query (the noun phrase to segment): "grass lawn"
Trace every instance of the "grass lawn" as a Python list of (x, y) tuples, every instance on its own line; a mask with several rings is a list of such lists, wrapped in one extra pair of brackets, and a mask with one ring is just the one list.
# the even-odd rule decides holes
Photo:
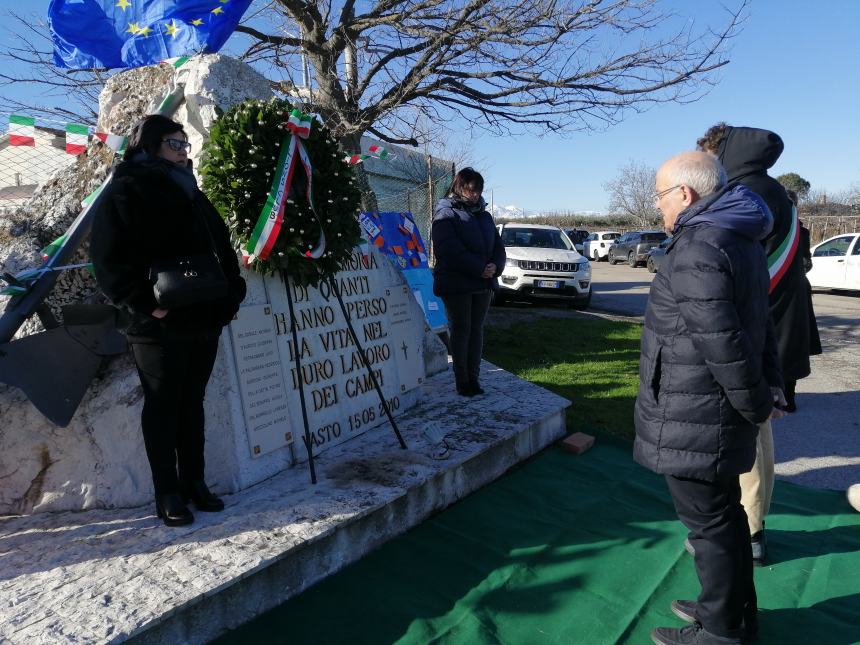
[(577, 317), (553, 318), (547, 317), (516, 323), (508, 327), (485, 327), (484, 358), (524, 379), (551, 390), (573, 402), (567, 413), (567, 427), (570, 432), (578, 431), (606, 433), (633, 440), (633, 408), (638, 386), (638, 369), (641, 328), (640, 324)]

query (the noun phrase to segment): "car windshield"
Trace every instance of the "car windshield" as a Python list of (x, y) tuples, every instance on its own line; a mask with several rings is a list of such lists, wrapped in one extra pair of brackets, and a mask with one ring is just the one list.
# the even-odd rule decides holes
[(572, 250), (572, 246), (566, 237), (560, 230), (505, 227), (502, 234), (502, 243), (507, 247), (545, 248), (549, 249)]
[(619, 238), (621, 234), (617, 233), (608, 233), (603, 235), (603, 239), (606, 240), (615, 240)]

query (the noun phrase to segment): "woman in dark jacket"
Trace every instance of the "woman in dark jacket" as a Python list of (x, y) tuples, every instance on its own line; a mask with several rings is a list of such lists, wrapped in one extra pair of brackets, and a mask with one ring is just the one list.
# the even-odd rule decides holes
[[(160, 115), (149, 115), (134, 127), (122, 164), (117, 169), (93, 223), (91, 253), (98, 284), (119, 311), (120, 323), (131, 345), (144, 393), (142, 432), (153, 479), (158, 516), (170, 527), (193, 522), (193, 516), (186, 505), (190, 499), (199, 511), (221, 511), (225, 505), (210, 492), (204, 481), (204, 395), (217, 352), (217, 342), (223, 327), (231, 321), (246, 293), (227, 228), (213, 206), (198, 188), (188, 160), (189, 144), (180, 124)], [(206, 254), (214, 251), (228, 283), (228, 294), (218, 299), (168, 310), (158, 305), (149, 272), (154, 263), (179, 257)]]
[(440, 200), (435, 209), (431, 235), (435, 257), (434, 276), (434, 293), (443, 300), (449, 322), (450, 344), (457, 391), (461, 396), (472, 396), (484, 393), (479, 381), (483, 336), (483, 324), (494, 290), (498, 289), (497, 277), (503, 273), (505, 262), (505, 251), (491, 215), (486, 211), (486, 203), (481, 196), (484, 184), (483, 177), (471, 168), (463, 168), (456, 175), (446, 197)]

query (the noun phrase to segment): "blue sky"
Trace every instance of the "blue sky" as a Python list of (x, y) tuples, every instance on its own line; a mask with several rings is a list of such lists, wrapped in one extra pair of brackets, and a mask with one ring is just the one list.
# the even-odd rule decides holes
[[(660, 104), (641, 114), (629, 113), (621, 124), (596, 132), (574, 132), (565, 137), (529, 135), (499, 138), (479, 133), (470, 143), (470, 161), (486, 176), (486, 198), (492, 190), (495, 204), (515, 205), (528, 211), (549, 210), (604, 211), (608, 201), (602, 185), (617, 175), (620, 167), (633, 159), (655, 167), (674, 153), (694, 147), (696, 138), (715, 122), (764, 127), (780, 133), (787, 146), (773, 173), (797, 172), (811, 182), (813, 190), (842, 191), (860, 182), (860, 3), (852, 0), (752, 0), (742, 32), (734, 39), (729, 56), (731, 63), (719, 72), (719, 83), (701, 100), (687, 105)], [(695, 8), (697, 24), (718, 26), (726, 18), (718, 3), (669, 1), (684, 14)], [(46, 15), (48, 0), (16, 0), (14, 6), (18, 12)], [(3, 88), (2, 93), (27, 92), (26, 88)], [(10, 0), (3, 0), (2, 9), (12, 6)], [(454, 132), (451, 139), (467, 136)]]

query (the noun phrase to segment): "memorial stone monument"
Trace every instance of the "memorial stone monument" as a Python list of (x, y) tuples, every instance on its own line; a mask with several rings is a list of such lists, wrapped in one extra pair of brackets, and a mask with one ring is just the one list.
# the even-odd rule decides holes
[[(248, 295), (235, 320), (221, 337), (218, 357), (206, 395), (207, 479), (215, 493), (237, 492), (307, 459), (300, 399), (304, 394), (310, 442), (314, 455), (324, 459), (326, 448), (348, 440), (373, 441), (378, 432), (393, 432), (373, 382), (377, 382), (389, 409), (395, 416), (417, 403), (421, 384), (428, 375), (448, 368), (446, 353), (439, 339), (427, 330), (422, 313), (399, 272), (373, 246), (361, 244), (350, 250), (342, 271), (333, 278), (359, 342), (349, 335), (347, 321), (330, 281), (321, 281), (313, 288), (301, 280), (291, 285), (298, 343), (293, 342), (286, 279), (281, 272), (265, 277), (247, 272)], [(55, 428), (39, 414), (19, 391), (0, 384), (0, 514), (137, 506), (152, 502), (152, 487), (139, 426), (142, 393), (133, 364), (126, 355), (109, 363), (96, 379), (68, 428)], [(249, 67), (226, 57), (211, 55), (187, 64), (163, 82), (185, 84), (185, 101), (176, 115), (194, 142), (204, 142), (218, 112), (249, 99), (268, 99), (267, 83)], [(141, 84), (147, 70), (134, 70), (112, 78), (99, 102), (104, 108), (122, 116), (108, 126), (124, 132), (146, 111), (142, 93), (154, 100), (166, 87)], [(92, 183), (73, 174), (86, 164), (85, 158), (45, 187), (51, 191), (68, 191), (78, 203)], [(93, 292), (92, 283), (85, 283), (75, 291), (61, 294), (66, 303)], [(369, 374), (358, 352), (364, 352), (375, 379)], [(44, 218), (62, 219), (62, 214), (48, 212)], [(36, 203), (46, 204), (45, 196), (37, 194)]]

